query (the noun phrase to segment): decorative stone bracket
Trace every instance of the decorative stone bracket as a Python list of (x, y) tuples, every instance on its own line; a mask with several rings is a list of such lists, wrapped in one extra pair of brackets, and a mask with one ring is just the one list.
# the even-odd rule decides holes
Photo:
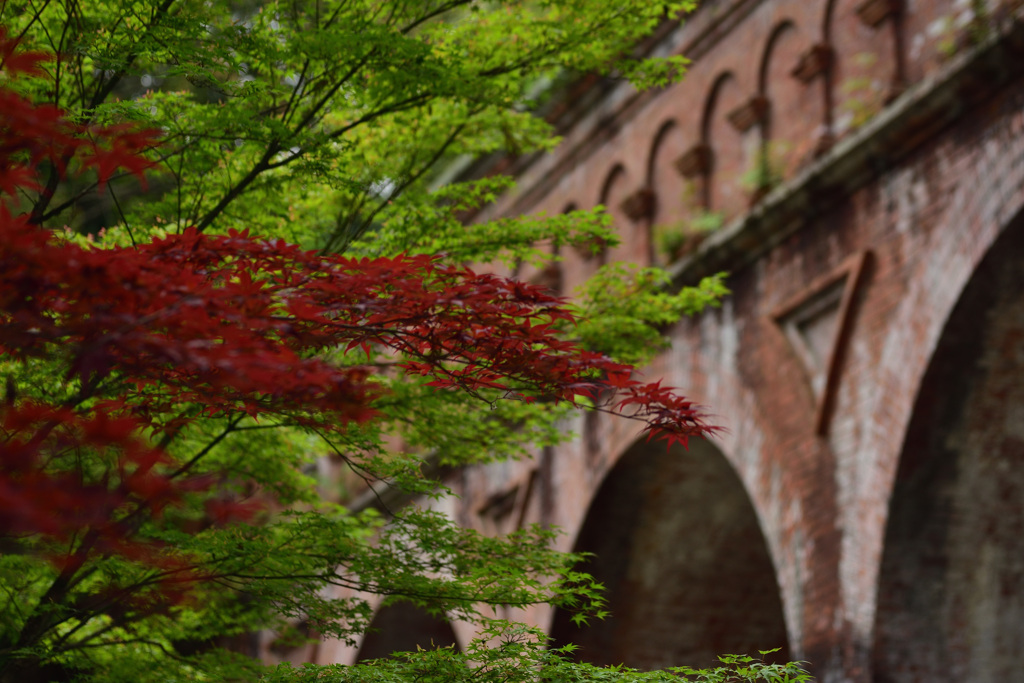
[(656, 205), (656, 193), (649, 187), (642, 187), (626, 198), (622, 203), (620, 207), (624, 214), (632, 220), (637, 221), (653, 217)]
[(827, 71), (831, 66), (834, 55), (833, 47), (826, 44), (815, 44), (802, 54), (796, 65), (791, 72), (792, 76), (806, 84)]
[(705, 175), (710, 171), (712, 160), (712, 152), (709, 145), (702, 143), (697, 143), (691, 147), (672, 163), (681, 176), (690, 179)]
[(769, 103), (768, 99), (760, 95), (754, 95), (747, 102), (736, 108), (727, 114), (727, 119), (739, 132), (744, 133), (751, 129), (753, 126), (762, 122), (766, 119), (769, 109)]
[(879, 26), (882, 22), (898, 13), (901, 9), (899, 0), (864, 0), (854, 9), (862, 23), (869, 27), (875, 28)]

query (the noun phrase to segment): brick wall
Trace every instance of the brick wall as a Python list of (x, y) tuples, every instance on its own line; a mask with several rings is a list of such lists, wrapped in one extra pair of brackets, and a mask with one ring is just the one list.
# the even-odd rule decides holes
[[(508, 531), (517, 521), (557, 524), (567, 531), (562, 546), (598, 552), (589, 568), (607, 583), (615, 617), (585, 633), (574, 633), (560, 616), (540, 607), (519, 616), (584, 645), (583, 658), (648, 666), (706, 663), (712, 653), (783, 646), (824, 681), (913, 681), (1012, 680), (1024, 663), (1024, 451), (1024, 253), (1018, 216), (1024, 206), (1024, 34), (1016, 2), (990, 2), (986, 16), (972, 19), (964, 1), (710, 0), (681, 28), (666, 33), (653, 51), (685, 53), (696, 60), (682, 84), (640, 95), (623, 85), (602, 83), (564, 118), (564, 143), (551, 154), (518, 162), (519, 188), (480, 217), (608, 205), (624, 243), (607, 257), (671, 263), (679, 284), (725, 269), (734, 294), (721, 307), (672, 329), (672, 347), (647, 369), (705, 404), (727, 430), (716, 443), (697, 446), (689, 454), (652, 452), (637, 445), (636, 426), (597, 417), (572, 426), (585, 437), (521, 463), (502, 463), (460, 472), (451, 483), (463, 497), (448, 504), (457, 520), (493, 532)], [(719, 211), (727, 224), (682, 258), (656, 252), (653, 235)], [(558, 274), (568, 293), (596, 265), (570, 250)], [(516, 501), (515, 514), (489, 519), (485, 502), (499, 496)]]

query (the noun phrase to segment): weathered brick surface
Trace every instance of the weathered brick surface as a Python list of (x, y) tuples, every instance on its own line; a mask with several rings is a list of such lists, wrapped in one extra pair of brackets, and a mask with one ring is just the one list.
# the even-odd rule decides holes
[[(638, 451), (636, 426), (622, 421), (580, 419), (572, 426), (585, 437), (528, 461), (463, 471), (452, 483), (463, 497), (450, 505), (457, 520), (493, 532), (508, 531), (515, 517), (565, 528), (563, 547), (598, 550), (592, 570), (607, 581), (616, 617), (581, 638), (586, 658), (648, 666), (702, 663), (714, 652), (784, 646), (825, 681), (1014, 681), (1024, 662), (1024, 294), (1021, 210), (1024, 206), (1024, 82), (1015, 66), (1024, 62), (1007, 3), (991, 2), (1000, 20), (966, 34), (965, 2), (908, 0), (873, 27), (857, 14), (863, 0), (711, 0), (657, 49), (685, 52), (696, 60), (683, 83), (639, 96), (624, 86), (611, 87), (569, 127), (559, 150), (518, 168), (520, 187), (486, 214), (504, 215), (608, 204), (624, 242), (609, 258), (651, 259), (651, 231), (710, 210), (736, 220), (681, 267), (682, 277), (723, 266), (734, 294), (721, 307), (672, 329), (672, 346), (647, 370), (704, 403), (727, 430), (716, 443), (675, 459)], [(861, 285), (850, 292), (846, 338), (832, 362), (826, 392), (816, 387), (778, 315), (848, 265), (851, 257), (865, 261)], [(789, 180), (748, 215), (752, 189), (747, 181), (761, 148)], [(530, 481), (516, 516), (487, 520), (481, 502)], [(806, 79), (792, 73), (816, 44), (831, 47), (831, 67)], [(728, 117), (756, 97), (768, 98), (768, 115), (742, 132)], [(711, 150), (711, 166), (683, 177), (673, 162), (700, 144)], [(570, 251), (561, 268), (566, 292), (580, 282), (595, 264)], [(523, 616), (565, 639), (572, 635), (561, 616), (539, 607)], [(654, 215), (628, 216), (621, 203), (646, 187), (655, 193)], [(826, 309), (806, 324), (833, 325), (837, 309)], [(819, 403), (827, 392), (833, 403), (819, 425)]]
[(1024, 233), (1019, 218), (980, 265), (945, 327), (918, 394), (896, 478), (879, 581), (873, 656), (882, 681), (933, 680), (1009, 681), (1020, 677), (1020, 654), (1024, 646), (1024, 365)]

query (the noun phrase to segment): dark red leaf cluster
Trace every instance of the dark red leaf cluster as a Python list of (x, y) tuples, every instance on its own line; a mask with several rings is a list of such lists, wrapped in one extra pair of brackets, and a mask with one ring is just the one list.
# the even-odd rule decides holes
[[(0, 531), (5, 535), (44, 535), (60, 541), (67, 541), (89, 529), (96, 550), (137, 557), (150, 551), (145, 546), (131, 542), (131, 514), (158, 515), (167, 506), (177, 501), (183, 493), (196, 488), (196, 481), (172, 481), (156, 467), (168, 462), (167, 456), (138, 438), (139, 424), (128, 418), (112, 418), (102, 412), (84, 415), (71, 410), (26, 401), (15, 407), (7, 406), (0, 415), (0, 502)], [(92, 473), (70, 466), (83, 449), (89, 449), (106, 461), (106, 469)]]
[(371, 418), (376, 390), (371, 367), (333, 365), (314, 352), (342, 348), (387, 349), (407, 372), (429, 377), (434, 387), (498, 391), (523, 398), (543, 397), (570, 401), (608, 386), (625, 396), (623, 406), (636, 407), (644, 418), (669, 431), (682, 426), (682, 437), (702, 430), (692, 406), (656, 384), (644, 385), (630, 379), (631, 369), (561, 339), (556, 325), (572, 316), (540, 288), (447, 265), (423, 256), (355, 260), (305, 251), (293, 245), (235, 233), (225, 236), (203, 236), (193, 229), (136, 247), (91, 250), (64, 243), (20, 219), (7, 219), (0, 228), (0, 349), (11, 355), (52, 357), (55, 347), (68, 354), (68, 372), (88, 387), (114, 373), (128, 380), (121, 390), (123, 402), (140, 419), (154, 418), (154, 395), (205, 406), (207, 414), (284, 414), (332, 429)]
[[(57, 107), (50, 105), (36, 105), (5, 85), (0, 88), (0, 180), (0, 193), (14, 197), (18, 188), (42, 192), (43, 186), (35, 175), (41, 163), (51, 164), (60, 175), (66, 173), (70, 163), (77, 159), (84, 168), (94, 168), (101, 185), (108, 181), (116, 170), (121, 169), (140, 175), (153, 164), (139, 154), (152, 146), (161, 133), (155, 130), (141, 130), (129, 124), (110, 126), (82, 126), (69, 121)], [(53, 58), (48, 53), (18, 50), (19, 40), (9, 37), (5, 28), (0, 25), (0, 79), (11, 80), (24, 76), (44, 76), (41, 64)]]

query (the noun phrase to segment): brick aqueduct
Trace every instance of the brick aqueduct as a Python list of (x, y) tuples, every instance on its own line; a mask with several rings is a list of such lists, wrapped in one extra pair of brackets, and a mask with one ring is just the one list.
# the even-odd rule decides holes
[[(665, 26), (645, 47), (655, 54), (683, 53), (694, 61), (684, 81), (667, 89), (640, 94), (615, 81), (592, 81), (572, 94), (555, 116), (565, 141), (551, 154), (515, 161), (520, 188), (489, 211), (494, 216), (606, 205), (624, 242), (603, 258), (667, 263), (681, 284), (724, 269), (733, 293), (721, 308), (675, 326), (672, 345), (649, 370), (710, 408), (727, 433), (678, 453), (645, 444), (627, 421), (580, 418), (580, 439), (526, 461), (458, 472), (451, 483), (463, 496), (447, 505), (461, 523), (497, 533), (534, 521), (564, 528), (563, 546), (598, 553), (588, 569), (606, 584), (614, 618), (579, 631), (562, 615), (542, 608), (520, 616), (545, 627), (557, 642), (577, 641), (582, 659), (643, 667), (711, 663), (715, 654), (781, 647), (785, 657), (807, 660), (819, 681), (1013, 681), (1024, 668), (1024, 22), (1020, 0), (708, 0), (681, 26)], [(421, 643), (465, 643), (470, 631), (393, 606), (377, 615), (381, 631), (361, 644), (360, 659)], [(568, 251), (558, 272), (524, 273), (570, 292), (602, 261)], [(707, 238), (676, 239), (690, 252), (668, 256), (664, 234), (723, 220)], [(351, 661), (358, 653), (325, 642), (307, 655), (319, 661)]]

